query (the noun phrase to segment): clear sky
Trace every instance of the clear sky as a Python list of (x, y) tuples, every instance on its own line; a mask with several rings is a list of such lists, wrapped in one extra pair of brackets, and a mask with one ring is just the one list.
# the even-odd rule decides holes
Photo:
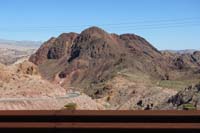
[(57, 36), (64, 32), (80, 32), (91, 25), (96, 25), (101, 27), (110, 32), (114, 32), (119, 34), (126, 33), (135, 33), (145, 38), (159, 49), (200, 49), (200, 0), (0, 0), (0, 38), (14, 40), (37, 40), (44, 41), (48, 39), (52, 36)]

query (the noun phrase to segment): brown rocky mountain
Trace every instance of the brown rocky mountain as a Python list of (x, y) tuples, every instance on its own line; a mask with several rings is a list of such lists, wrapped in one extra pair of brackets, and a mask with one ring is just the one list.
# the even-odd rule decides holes
[(48, 59), (59, 59), (64, 56), (64, 55), (68, 53), (69, 54), (71, 46), (74, 40), (77, 36), (79, 34), (73, 33), (63, 33), (65, 34), (61, 34), (58, 38), (53, 38), (53, 37), (42, 45), (43, 46), (37, 51), (35, 55), (31, 55), (33, 56), (29, 59), (33, 62), (38, 65), (43, 63)]
[(145, 73), (147, 72), (155, 76), (160, 76), (158, 77), (165, 75), (160, 71), (159, 73), (160, 66), (164, 63), (162, 58), (162, 54), (157, 50), (143, 38), (133, 34), (128, 34), (120, 35), (110, 34), (99, 28), (95, 27), (90, 28), (85, 30), (80, 34), (71, 33), (67, 34), (63, 34), (57, 38), (53, 38), (46, 42), (42, 46), (30, 59), (30, 61), (38, 65), (40, 69), (42, 74), (45, 78), (55, 80), (53, 79), (63, 80), (63, 85), (70, 84), (79, 84), (83, 87), (82, 83), (91, 82), (88, 84), (84, 84), (84, 87), (92, 83), (96, 84), (105, 81), (113, 76), (118, 72), (126, 69), (132, 73), (134, 72), (140, 72)]
[[(107, 32), (97, 27), (92, 27), (85, 30), (79, 34), (75, 33), (65, 33), (56, 38), (52, 38), (43, 44), (36, 53), (31, 56), (29, 60), (38, 66), (40, 72), (43, 78), (50, 80), (51, 82), (59, 84), (66, 89), (72, 87), (76, 88), (75, 90), (81, 91), (94, 98), (97, 98), (101, 102), (106, 103), (107, 108), (112, 109), (149, 109), (159, 104), (174, 95), (178, 89), (185, 88), (188, 84), (195, 83), (199, 80), (200, 74), (199, 70), (200, 66), (199, 62), (200, 60), (199, 52), (195, 52), (192, 54), (181, 54), (159, 51), (143, 38), (134, 34), (124, 34), (120, 35), (107, 33)], [(146, 98), (144, 101), (140, 100)], [(127, 103), (125, 107), (124, 103)]]

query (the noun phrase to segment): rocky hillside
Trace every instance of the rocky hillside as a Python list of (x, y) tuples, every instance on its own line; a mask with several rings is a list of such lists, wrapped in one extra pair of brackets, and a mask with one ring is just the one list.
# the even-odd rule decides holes
[(64, 106), (73, 103), (77, 105), (77, 109), (88, 109), (95, 110), (104, 109), (104, 107), (100, 104), (93, 100), (91, 98), (84, 94), (76, 93), (68, 91), (58, 85), (53, 84), (47, 81), (42, 79), (38, 71), (38, 70), (37, 66), (30, 62), (26, 61), (20, 63), (7, 66), (0, 64), (0, 110), (57, 110), (64, 109)]
[(43, 44), (40, 48), (35, 54), (31, 56), (30, 60), (36, 64), (42, 64), (47, 60), (59, 59), (65, 55), (66, 54), (71, 54), (69, 53), (71, 50), (71, 46), (74, 40), (77, 36), (79, 34), (73, 33), (63, 33), (65, 34), (61, 34), (58, 38), (55, 38), (53, 37)]
[[(40, 77), (37, 67), (37, 66), (30, 62), (26, 61), (25, 62), (18, 64), (17, 64), (10, 66), (1, 65), (0, 68), (0, 92), (1, 90), (0, 97), (3, 98), (13, 98), (32, 97), (53, 96), (59, 95), (63, 93), (64, 95), (65, 90), (62, 88), (58, 86), (56, 86), (52, 84), (47, 81), (41, 79), (41, 75)], [(58, 89), (53, 89), (56, 88)]]
[(97, 27), (91, 27), (79, 33), (66, 33), (62, 34), (57, 38), (52, 38), (43, 44), (36, 53), (31, 56), (29, 60), (38, 66), (40, 72), (43, 78), (49, 80), (50, 82), (58, 84), (65, 88), (73, 87), (74, 89), (85, 93), (105, 105), (107, 109), (153, 109), (161, 103), (163, 103), (168, 99), (174, 95), (182, 88), (184, 88), (189, 85), (198, 82), (200, 77), (200, 63), (199, 65), (200, 57), (198, 51), (191, 53), (185, 53), (183, 54), (170, 52), (168, 51), (162, 52), (153, 47), (146, 39), (134, 34), (125, 34), (119, 35), (115, 34), (111, 34)]
[(200, 84), (195, 84), (197, 85), (186, 87), (188, 88), (183, 89), (173, 96), (168, 99), (168, 100), (157, 107), (159, 109), (169, 110), (170, 108), (170, 110), (174, 109), (178, 110), (176, 109), (182, 110), (180, 109), (191, 110), (200, 109)]

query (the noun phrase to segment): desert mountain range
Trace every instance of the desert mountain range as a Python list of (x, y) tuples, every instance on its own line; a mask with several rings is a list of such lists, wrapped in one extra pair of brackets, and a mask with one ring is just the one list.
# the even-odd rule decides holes
[[(35, 102), (30, 102), (30, 106), (26, 101), (20, 101), (23, 103), (17, 103), (21, 107), (32, 109), (31, 106), (37, 109), (58, 109), (63, 107), (66, 103), (73, 102), (77, 104), (79, 109), (101, 109), (124, 110), (134, 110), (139, 109), (143, 110), (158, 109), (184, 109), (187, 104), (197, 109), (200, 109), (200, 87), (198, 84), (200, 80), (200, 51), (182, 52), (160, 51), (142, 37), (134, 34), (125, 34), (119, 35), (109, 33), (98, 27), (91, 27), (79, 33), (64, 33), (56, 38), (54, 37), (43, 43), (39, 49), (26, 61), (7, 66), (3, 65), (1, 67), (0, 80), (3, 84), (0, 88), (5, 90), (5, 86), (14, 86), (12, 90), (6, 91), (1, 94), (1, 98), (10, 97), (46, 97), (50, 98), (51, 103), (43, 101)], [(55, 97), (64, 97), (70, 92), (78, 92), (80, 96), (59, 100)], [(10, 107), (11, 102), (4, 101), (3, 105), (8, 105), (6, 109)], [(16, 81), (11, 81), (12, 77), (18, 77)], [(9, 67), (8, 72), (3, 70), (5, 67)], [(14, 84), (21, 84), (19, 89)], [(18, 105), (16, 105), (15, 109), (18, 109)]]

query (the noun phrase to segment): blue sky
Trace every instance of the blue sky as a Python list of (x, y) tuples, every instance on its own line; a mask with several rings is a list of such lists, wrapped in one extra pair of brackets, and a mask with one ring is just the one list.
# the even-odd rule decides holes
[(39, 40), (44, 41), (53, 36), (57, 36), (64, 32), (79, 32), (91, 25), (96, 25), (101, 27), (110, 32), (114, 32), (119, 34), (126, 33), (134, 33), (144, 37), (156, 47), (159, 49), (200, 49), (200, 0), (0, 0), (0, 38), (14, 40)]

